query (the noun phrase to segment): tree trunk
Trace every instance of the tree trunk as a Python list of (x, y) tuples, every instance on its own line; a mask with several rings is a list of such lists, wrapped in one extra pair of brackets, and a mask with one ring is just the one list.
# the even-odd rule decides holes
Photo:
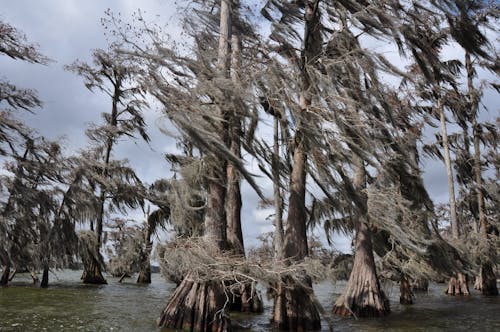
[(482, 294), (485, 295), (499, 295), (499, 292), (497, 286), (497, 282), (496, 277), (491, 264), (483, 264), (480, 271), (480, 289)]
[(40, 286), (40, 287), (45, 288), (47, 288), (49, 283), (49, 266), (47, 265), (43, 267), (42, 280)]
[(438, 102), (438, 110), (440, 118), (442, 139), (446, 169), (448, 183), (450, 212), (451, 226), (453, 239), (458, 240), (459, 236), (459, 228), (457, 215), (456, 208), (456, 204), (454, 184), (453, 173), (451, 164), (451, 160), (449, 148), (448, 138), (446, 126), (446, 122), (444, 110), (441, 99)]
[(291, 276), (283, 276), (282, 281), (277, 286), (274, 305), (272, 322), (275, 329), (283, 331), (304, 331), (319, 330), (321, 326), (319, 311), (314, 304), (314, 297), (311, 280), (304, 273), (303, 280), (299, 281), (294, 280)]
[(142, 254), (139, 274), (136, 283), (146, 283), (151, 284), (151, 267), (150, 258), (153, 245), (151, 238), (153, 232), (152, 227), (148, 220), (147, 228), (145, 236), (145, 240), (146, 246)]
[(466, 275), (459, 272), (457, 277), (451, 277), (449, 281), (448, 287), (446, 291), (446, 294), (451, 295), (470, 295), (470, 294), (467, 283), (467, 279), (468, 279)]
[[(241, 211), (242, 205), (240, 185), (240, 177), (236, 168), (230, 161), (227, 166), (227, 191), (226, 202), (227, 234), (228, 246), (235, 254), (244, 256), (245, 252), (241, 224)], [(240, 142), (241, 130), (241, 119), (236, 109), (232, 114), (229, 114), (230, 121), (229, 136), (231, 152), (237, 157), (241, 157), (241, 146)], [(240, 39), (238, 34), (234, 34), (231, 39), (232, 51), (232, 57), (231, 76), (232, 80), (235, 85), (239, 84), (239, 78), (238, 74), (240, 69)]]
[[(318, 41), (320, 21), (319, 6), (319, 1), (306, 1), (304, 11), (304, 34), (299, 67), (300, 73), (300, 85), (299, 106), (300, 112), (296, 118), (296, 129), (293, 150), (293, 163), (290, 178), (288, 210), (283, 252), (284, 263), (289, 264), (302, 261), (308, 254), (305, 199), (306, 185), (306, 171), (307, 157), (306, 138), (303, 131), (304, 125), (308, 119), (308, 109), (311, 103), (310, 88), (310, 81), (307, 70), (308, 62), (319, 53), (321, 47)], [(314, 305), (314, 296), (310, 279), (304, 271), (299, 280), (295, 280), (290, 276), (283, 276), (278, 284), (275, 296), (272, 321), (274, 326), (280, 330), (297, 331), (321, 329), (321, 322), (318, 308)]]
[(215, 171), (220, 174), (215, 180), (209, 180), (208, 189), (208, 201), (205, 219), (205, 235), (204, 235), (208, 242), (215, 243), (220, 250), (224, 250), (227, 249), (227, 229), (225, 211), (225, 197), (226, 193), (225, 182), (225, 177), (220, 176), (221, 171), (225, 173), (226, 170), (224, 162), (224, 167), (217, 166)]
[[(473, 142), (474, 148), (474, 170), (476, 186), (476, 192), (480, 230), (482, 239), (487, 243), (488, 239), (486, 214), (485, 211), (485, 205), (482, 184), (482, 168), (480, 146), (480, 129), (477, 122), (478, 102), (477, 98), (478, 94), (473, 85), (474, 70), (472, 64), (470, 53), (466, 50), (465, 59), (468, 82), (468, 90), (472, 113)], [(496, 277), (494, 273), (490, 262), (483, 262), (479, 276), (480, 279), (479, 286), (483, 295), (498, 295), (498, 290), (496, 284)]]
[(403, 275), (400, 282), (400, 304), (408, 305), (413, 304), (413, 296), (414, 298), (410, 284), (406, 276), (404, 275)]
[(336, 302), (333, 308), (333, 313), (342, 316), (369, 317), (378, 317), (387, 315), (390, 311), (389, 302), (380, 287), (376, 272), (372, 246), (372, 237), (370, 227), (364, 222), (359, 222), (356, 234), (355, 254), (353, 266), (347, 285), (342, 294)]
[(359, 194), (357, 200), (360, 205), (357, 212), (356, 232), (354, 258), (353, 267), (347, 285), (342, 294), (337, 300), (333, 308), (333, 313), (342, 316), (369, 317), (378, 317), (386, 315), (390, 312), (389, 302), (384, 293), (380, 288), (379, 281), (377, 276), (373, 252), (372, 235), (371, 229), (367, 222), (367, 198), (365, 193), (366, 187), (366, 172), (363, 160), (355, 155), (353, 162), (354, 173), (353, 186)]
[[(213, 280), (203, 280), (197, 279), (195, 273), (189, 272), (184, 278), (171, 297), (157, 322), (160, 327), (172, 329), (181, 329), (189, 331), (225, 331), (230, 329), (230, 320), (225, 314), (225, 310), (228, 300), (225, 295), (224, 290), (219, 281)], [(204, 224), (205, 228), (204, 236), (207, 242), (216, 244), (219, 250), (226, 250), (228, 246), (227, 235), (227, 229), (226, 208), (227, 162), (211, 155), (213, 164), (211, 178), (208, 182), (208, 200)], [(220, 0), (220, 28), (217, 67), (220, 76), (224, 78), (228, 77), (231, 30), (231, 0)], [(222, 140), (226, 145), (228, 141), (228, 125), (220, 122), (217, 129)], [(221, 109), (221, 117), (227, 120), (228, 116), (226, 110)]]
[(3, 271), (2, 276), (0, 280), (0, 286), (7, 286), (9, 281), (10, 273), (10, 264), (6, 264), (8, 265), (5, 265)]
[(274, 133), (273, 138), (274, 142), (273, 149), (273, 162), (272, 166), (273, 184), (275, 212), (274, 224), (275, 228), (273, 242), (274, 240), (274, 257), (276, 261), (281, 261), (283, 258), (284, 238), (283, 215), (283, 202), (280, 189), (280, 170), (279, 155), (280, 151), (279, 144), (279, 118), (277, 114), (275, 114), (274, 121)]
[(92, 256), (90, 259), (84, 261), (83, 263), (84, 267), (84, 271), (82, 277), (83, 283), (90, 284), (107, 284), (106, 280), (103, 276), (101, 270), (100, 265), (96, 258)]
[(145, 283), (150, 284), (151, 282), (151, 267), (149, 263), (149, 261), (147, 265), (147, 266), (142, 267), (140, 271), (137, 279), (137, 283)]
[(157, 322), (158, 326), (169, 329), (181, 329), (185, 331), (202, 331), (219, 332), (231, 330), (230, 321), (225, 315), (224, 307), (228, 300), (219, 281), (203, 280), (196, 280), (193, 273), (189, 273), (175, 291), (166, 307)]
[(304, 150), (304, 143), (300, 133), (296, 134), (296, 144), (293, 156), (293, 167), (290, 180), (290, 191), (288, 211), (287, 226), (285, 233), (284, 252), (284, 258), (294, 261), (299, 261), (305, 258), (308, 254), (308, 250), (306, 228), (305, 188), (306, 176), (306, 154)]
[[(448, 138), (446, 126), (446, 122), (444, 110), (441, 99), (438, 102), (438, 110), (440, 117), (441, 128), (445, 163), (448, 183), (449, 195), (450, 213), (452, 236), (454, 240), (458, 241), (460, 234), (457, 213), (453, 173), (451, 165), (451, 158), (449, 148)], [(448, 289), (446, 293), (450, 295), (470, 295), (467, 284), (467, 277), (459, 272), (457, 277), (450, 277)]]

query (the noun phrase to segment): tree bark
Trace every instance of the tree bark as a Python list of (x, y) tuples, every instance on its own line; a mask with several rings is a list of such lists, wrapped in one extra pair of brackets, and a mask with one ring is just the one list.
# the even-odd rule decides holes
[[(205, 238), (210, 242), (216, 243), (219, 249), (223, 250), (227, 249), (227, 225), (225, 199), (226, 201), (227, 169), (227, 162), (222, 160), (212, 160), (214, 164), (212, 178), (208, 182), (208, 200), (207, 209), (205, 217)], [(229, 73), (231, 26), (231, 0), (222, 0), (220, 6), (220, 17), (219, 38), (217, 67), (220, 77), (224, 78), (228, 78)], [(219, 124), (220, 138), (226, 145), (228, 141), (228, 129), (227, 124), (221, 123)], [(221, 109), (221, 115), (226, 121), (228, 117), (226, 110)]]
[(0, 286), (7, 286), (9, 281), (10, 273), (10, 265), (8, 262), (4, 267), (3, 271), (2, 276), (0, 279)]
[(277, 286), (274, 305), (272, 322), (275, 329), (282, 331), (306, 331), (319, 330), (321, 326), (319, 311), (316, 307), (313, 300), (314, 296), (312, 288), (312, 282), (304, 273), (303, 280), (298, 281), (289, 276), (284, 276), (281, 281)]
[[(460, 234), (457, 214), (454, 182), (453, 173), (451, 165), (451, 157), (450, 155), (448, 138), (446, 126), (446, 119), (441, 98), (438, 102), (438, 110), (440, 118), (441, 129), (445, 162), (447, 177), (449, 193), (450, 219), (453, 239), (458, 241)], [(467, 276), (460, 273), (455, 277), (450, 278), (448, 289), (446, 293), (450, 295), (470, 295), (467, 284)]]
[[(308, 254), (305, 199), (306, 185), (306, 169), (307, 159), (306, 138), (303, 132), (304, 125), (308, 117), (308, 109), (311, 103), (310, 88), (310, 81), (307, 71), (308, 61), (319, 53), (320, 44), (314, 43), (321, 32), (318, 30), (320, 25), (319, 0), (314, 1), (306, 1), (304, 11), (304, 28), (303, 47), (301, 51), (300, 74), (300, 87), (299, 104), (300, 112), (296, 118), (296, 129), (293, 150), (293, 163), (290, 178), (290, 191), (283, 252), (284, 263), (289, 264), (302, 261)], [(299, 331), (320, 329), (321, 323), (319, 312), (314, 303), (314, 297), (311, 280), (303, 271), (297, 281), (291, 276), (284, 275), (276, 286), (277, 290), (275, 294), (272, 323), (277, 330)]]
[[(229, 247), (235, 254), (244, 256), (245, 252), (241, 223), (241, 212), (242, 204), (240, 184), (240, 176), (235, 166), (230, 161), (227, 166), (227, 191), (226, 202), (227, 232), (227, 238)], [(241, 131), (241, 119), (236, 109), (229, 115), (230, 121), (229, 135), (230, 145), (230, 150), (236, 157), (241, 157), (241, 145), (240, 141)], [(232, 63), (231, 68), (231, 76), (232, 80), (235, 85), (239, 84), (240, 57), (241, 47), (239, 34), (233, 34), (231, 38)]]
[(175, 291), (157, 322), (159, 327), (171, 329), (181, 329), (185, 331), (202, 331), (219, 332), (231, 330), (230, 320), (224, 314), (223, 309), (227, 301), (223, 288), (219, 281), (203, 280), (197, 280), (193, 273), (189, 273)]
[[(189, 331), (226, 331), (230, 329), (230, 320), (225, 314), (225, 307), (228, 302), (222, 286), (219, 281), (197, 279), (194, 273), (190, 272), (184, 278), (171, 297), (157, 322), (159, 326), (172, 329), (181, 329)], [(216, 244), (220, 251), (228, 249), (227, 232), (226, 206), (227, 162), (212, 156), (213, 165), (211, 178), (208, 182), (208, 200), (204, 224), (205, 228), (204, 236), (207, 242)], [(221, 0), (220, 5), (219, 45), (218, 50), (217, 69), (221, 78), (228, 78), (231, 31), (231, 14), (232, 0)], [(227, 145), (229, 136), (227, 124), (219, 123), (217, 129), (222, 141)], [(220, 112), (221, 117), (228, 121), (228, 112), (221, 107)]]
[(342, 316), (369, 317), (378, 317), (386, 315), (390, 312), (389, 302), (384, 293), (380, 288), (379, 281), (377, 276), (373, 252), (372, 236), (372, 232), (368, 223), (367, 208), (367, 198), (364, 192), (366, 189), (366, 172), (363, 160), (359, 157), (355, 157), (353, 163), (355, 175), (354, 176), (353, 185), (359, 194), (359, 201), (362, 202), (362, 206), (358, 208), (356, 226), (355, 253), (353, 267), (347, 285), (342, 294), (336, 302), (333, 308), (333, 313)]
[(467, 275), (460, 273), (458, 273), (457, 277), (454, 276), (450, 278), (447, 290), (446, 289), (446, 294), (451, 295), (470, 295), (467, 282)]
[(380, 287), (376, 272), (372, 246), (372, 236), (370, 228), (365, 222), (361, 221), (357, 226), (355, 245), (355, 254), (352, 272), (343, 293), (336, 302), (333, 308), (333, 313), (342, 316), (369, 317), (379, 317), (387, 315), (390, 311), (389, 302)]
[(274, 115), (274, 132), (273, 139), (274, 143), (273, 148), (273, 162), (272, 166), (273, 184), (275, 212), (274, 224), (275, 228), (273, 242), (274, 240), (274, 256), (276, 261), (281, 261), (283, 258), (284, 238), (283, 215), (283, 202), (280, 187), (280, 173), (279, 166), (280, 168), (279, 157), (280, 150), (279, 143), (279, 118), (277, 114)]
[(294, 149), (293, 160), (293, 167), (290, 180), (290, 191), (288, 211), (287, 225), (285, 233), (284, 252), (284, 258), (294, 261), (299, 261), (305, 258), (308, 254), (306, 227), (305, 191), (306, 177), (306, 163), (307, 157), (304, 148), (304, 143), (300, 133), (296, 134), (296, 145)]
[[(488, 240), (487, 223), (485, 209), (485, 204), (482, 185), (482, 167), (480, 145), (480, 129), (477, 120), (478, 106), (477, 93), (474, 87), (473, 82), (474, 70), (472, 64), (470, 53), (466, 51), (465, 56), (465, 60), (468, 82), (468, 90), (472, 113), (473, 142), (474, 148), (474, 169), (476, 194), (481, 237), (486, 244)], [(490, 262), (483, 262), (479, 275), (480, 281), (479, 286), (483, 295), (498, 295), (498, 291), (496, 283), (496, 278)]]
[(83, 283), (90, 284), (107, 284), (106, 280), (103, 276), (101, 270), (100, 265), (95, 257), (92, 256), (92, 257), (87, 260), (86, 259), (83, 263), (84, 267), (84, 271), (82, 277)]
[(151, 253), (153, 245), (151, 238), (153, 232), (152, 225), (148, 222), (146, 231), (145, 236), (145, 242), (146, 246), (143, 253), (139, 274), (136, 283), (151, 283), (151, 265), (150, 261)]
[(441, 99), (438, 102), (438, 110), (440, 118), (441, 130), (443, 147), (447, 178), (448, 183), (450, 212), (451, 226), (453, 239), (458, 240), (459, 236), (459, 228), (457, 215), (456, 208), (456, 203), (453, 173), (451, 164), (451, 160), (449, 148), (448, 138), (446, 126), (446, 122), (444, 110)]
[(148, 262), (148, 266), (140, 269), (142, 270), (140, 271), (136, 282), (139, 283), (150, 284), (151, 282), (151, 267), (149, 263)]
[(413, 296), (414, 298), (412, 291), (408, 278), (404, 275), (403, 275), (400, 281), (400, 304), (408, 305), (413, 304)]
[(47, 288), (49, 283), (49, 266), (47, 265), (45, 265), (43, 269), (42, 278), (42, 280), (40, 286), (42, 288)]
[(480, 284), (479, 286), (482, 294), (490, 296), (494, 295), (495, 296), (500, 295), (497, 286), (497, 282), (496, 277), (491, 264), (483, 264), (480, 271)]

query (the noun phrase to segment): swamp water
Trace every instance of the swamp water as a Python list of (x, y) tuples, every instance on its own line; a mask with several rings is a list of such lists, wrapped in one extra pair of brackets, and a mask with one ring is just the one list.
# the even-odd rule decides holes
[[(127, 279), (120, 285), (117, 278), (108, 277), (108, 285), (97, 286), (80, 284), (80, 271), (61, 271), (50, 275), (50, 288), (42, 289), (30, 285), (31, 278), (27, 275), (17, 275), (10, 287), (0, 289), (0, 332), (9, 331), (161, 331), (155, 326), (155, 321), (175, 286), (165, 281), (160, 274), (152, 274), (152, 285), (136, 285), (134, 279)], [(399, 305), (399, 289), (397, 285), (385, 287), (391, 301), (391, 314), (385, 318), (356, 320), (329, 316), (333, 302), (339, 295), (345, 283), (341, 281), (335, 285), (328, 283), (315, 284), (315, 292), (333, 325), (334, 331), (500, 331), (500, 297), (483, 297), (472, 289), (473, 295), (465, 298), (447, 296), (443, 292), (445, 284), (431, 284), (429, 292), (416, 294), (415, 304), (410, 306)], [(269, 319), (273, 304), (264, 295), (265, 313), (260, 315), (231, 314), (232, 319), (246, 327), (245, 331), (270, 331)], [(328, 323), (323, 318), (323, 329), (328, 330)]]

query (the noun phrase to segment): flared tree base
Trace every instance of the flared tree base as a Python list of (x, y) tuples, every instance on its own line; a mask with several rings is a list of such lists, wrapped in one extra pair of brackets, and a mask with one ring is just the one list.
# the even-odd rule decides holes
[(413, 295), (410, 284), (407, 278), (403, 276), (400, 282), (400, 304), (406, 305), (410, 305), (413, 304)]
[(84, 270), (83, 274), (81, 278), (84, 284), (107, 284), (107, 280), (103, 277), (100, 266), (98, 262), (95, 258), (92, 258), (88, 260), (90, 261), (84, 261)]
[(480, 279), (480, 289), (482, 294), (485, 295), (490, 296), (494, 296), (499, 295), (499, 294), (496, 282), (496, 277), (490, 264), (485, 264), (481, 267), (479, 279)]
[(229, 287), (231, 295), (229, 310), (234, 312), (255, 313), (263, 313), (263, 304), (261, 296), (257, 291), (255, 287), (255, 283), (249, 282), (241, 282), (235, 283), (230, 286)]
[(220, 283), (212, 280), (199, 280), (195, 278), (193, 273), (189, 273), (177, 288), (157, 321), (158, 326), (170, 329), (177, 329), (187, 331), (206, 331), (215, 332), (230, 331), (230, 319), (225, 315), (224, 309), (228, 300)]
[(136, 282), (138, 283), (149, 284), (151, 283), (151, 270), (149, 269), (145, 269), (147, 270), (142, 270), (140, 271)]
[(342, 295), (337, 300), (333, 308), (333, 314), (346, 317), (352, 316), (357, 317), (382, 317), (388, 315), (390, 312), (390, 307), (389, 302), (384, 293), (379, 286), (375, 279), (370, 282), (371, 278), (363, 281), (356, 278), (358, 282), (351, 285), (351, 278), (346, 289)]
[(314, 297), (311, 280), (306, 275), (300, 283), (289, 276), (285, 276), (277, 286), (276, 292), (274, 293), (275, 297), (272, 321), (274, 328), (281, 331), (306, 331), (319, 330), (321, 327), (321, 323), (319, 311), (314, 302)]
[(467, 280), (467, 276), (461, 273), (460, 273), (455, 277), (451, 277), (448, 284), (448, 287), (445, 293), (449, 295), (457, 296), (464, 295), (466, 296), (471, 294), (470, 293), (468, 287)]

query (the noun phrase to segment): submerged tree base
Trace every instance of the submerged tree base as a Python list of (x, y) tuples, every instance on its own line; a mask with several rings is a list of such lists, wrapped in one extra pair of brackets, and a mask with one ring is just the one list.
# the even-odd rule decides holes
[(81, 278), (83, 282), (83, 283), (90, 284), (107, 284), (107, 280), (103, 277), (100, 266), (97, 260), (93, 257), (87, 261), (84, 261), (84, 270), (83, 274)]
[(413, 295), (409, 281), (406, 276), (401, 277), (400, 286), (400, 304), (409, 305), (413, 304)]
[(384, 316), (390, 313), (390, 307), (389, 302), (381, 288), (377, 276), (373, 253), (371, 229), (365, 222), (359, 223), (356, 235), (356, 246), (353, 267), (346, 287), (342, 294), (337, 300), (333, 308), (333, 313), (342, 316), (367, 317), (379, 317)]
[(49, 283), (49, 269), (48, 267), (44, 267), (42, 275), (42, 280), (40, 286), (42, 288), (47, 288)]
[(230, 320), (225, 314), (225, 307), (228, 301), (221, 283), (213, 280), (200, 280), (195, 277), (194, 273), (189, 273), (177, 288), (157, 321), (158, 326), (171, 329), (181, 329), (187, 331), (203, 331), (220, 332), (230, 330)]
[(141, 271), (139, 273), (136, 283), (140, 283), (149, 284), (151, 283), (151, 268), (146, 268), (148, 269), (141, 269)]
[(448, 284), (448, 287), (445, 293), (449, 295), (457, 296), (462, 295), (470, 295), (467, 282), (467, 276), (461, 273), (459, 273), (457, 277), (451, 277)]
[(277, 286), (274, 304), (272, 323), (275, 329), (283, 331), (304, 331), (319, 330), (321, 327), (321, 323), (319, 311), (315, 303), (311, 279), (304, 275), (299, 282), (290, 276), (283, 277), (281, 282)]
[(231, 302), (229, 306), (230, 311), (250, 313), (263, 313), (263, 304), (262, 299), (260, 295), (257, 291), (255, 287), (255, 282), (250, 282), (244, 281), (242, 282), (234, 283), (229, 286), (230, 291), (232, 295)]
[(499, 295), (496, 281), (496, 277), (493, 270), (492, 266), (489, 264), (483, 264), (480, 270), (479, 280), (479, 286), (480, 290), (483, 295)]

